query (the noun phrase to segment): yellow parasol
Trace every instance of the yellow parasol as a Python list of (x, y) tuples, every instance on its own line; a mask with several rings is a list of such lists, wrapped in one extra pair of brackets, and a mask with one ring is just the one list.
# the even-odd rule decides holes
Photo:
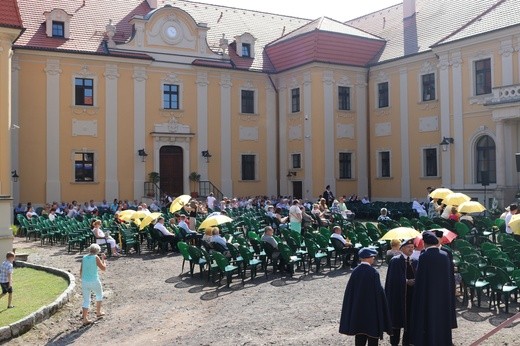
[(442, 202), (443, 204), (447, 205), (458, 206), (465, 202), (469, 201), (472, 199), (470, 197), (465, 194), (461, 193), (452, 193), (450, 194), (445, 196), (445, 197)]
[(443, 199), (448, 195), (452, 193), (453, 193), (453, 191), (449, 189), (445, 188), (438, 188), (434, 190), (429, 194), (429, 197), (437, 199)]
[(119, 219), (120, 219), (127, 222), (131, 221), (131, 220), (136, 212), (136, 211), (131, 209), (127, 209), (127, 210), (120, 211), (118, 214)]
[(153, 221), (157, 220), (162, 214), (163, 213), (157, 212), (153, 212), (148, 215), (140, 222), (139, 229), (142, 230), (147, 226)]
[(512, 216), (508, 225), (505, 225), (510, 227), (512, 231), (515, 235), (520, 235), (520, 214), (516, 214)]
[(458, 206), (458, 212), (463, 213), (478, 213), (486, 210), (486, 208), (480, 203), (476, 201), (466, 201), (468, 202), (464, 202)]
[(191, 197), (192, 196), (186, 195), (182, 195), (178, 197), (171, 203), (170, 208), (170, 212), (173, 213), (181, 209), (190, 201)]
[(147, 216), (151, 214), (151, 212), (147, 210), (139, 210), (131, 217), (134, 219), (143, 219)]
[(418, 231), (413, 228), (409, 227), (398, 227), (390, 230), (380, 239), (382, 240), (386, 240), (399, 239), (403, 240), (407, 239), (414, 238), (420, 234)]
[(205, 229), (209, 227), (213, 227), (222, 224), (233, 221), (234, 220), (229, 217), (225, 215), (224, 215), (218, 214), (220, 215), (215, 215), (207, 217), (200, 225), (198, 229)]

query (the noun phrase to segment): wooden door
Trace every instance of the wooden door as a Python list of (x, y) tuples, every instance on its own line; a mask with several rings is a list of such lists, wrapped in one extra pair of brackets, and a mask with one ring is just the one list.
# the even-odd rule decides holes
[(163, 146), (160, 150), (160, 187), (163, 192), (174, 197), (184, 194), (183, 187), (183, 151), (181, 147), (177, 146)]
[(292, 192), (293, 198), (300, 199), (302, 199), (303, 186), (302, 181), (292, 181)]

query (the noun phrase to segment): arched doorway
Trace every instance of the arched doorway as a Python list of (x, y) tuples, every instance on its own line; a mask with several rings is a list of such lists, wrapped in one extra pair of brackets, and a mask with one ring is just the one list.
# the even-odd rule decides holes
[(183, 168), (183, 149), (179, 146), (162, 146), (159, 153), (160, 155), (159, 169), (160, 179), (160, 187), (163, 192), (171, 196), (178, 196), (184, 193)]

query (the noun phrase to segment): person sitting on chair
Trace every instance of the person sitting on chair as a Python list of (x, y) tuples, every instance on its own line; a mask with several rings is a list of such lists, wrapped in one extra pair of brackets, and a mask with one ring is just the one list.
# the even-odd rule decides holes
[(93, 232), (96, 239), (96, 244), (100, 245), (107, 244), (110, 246), (112, 255), (115, 256), (121, 256), (118, 252), (115, 239), (114, 239), (109, 235), (104, 233), (101, 229), (102, 222), (98, 219), (97, 219), (93, 222), (92, 226), (93, 226), (92, 232)]
[[(354, 256), (350, 265), (352, 269), (356, 267), (358, 262), (358, 251), (353, 245), (348, 238), (346, 239), (343, 237), (341, 227), (339, 226), (334, 226), (332, 234), (330, 238), (339, 240), (343, 245), (342, 254), (347, 255), (349, 259), (351, 254)], [(347, 258), (345, 255), (345, 259), (343, 263), (343, 268), (347, 267)]]
[(225, 238), (223, 238), (220, 234), (219, 228), (217, 227), (213, 227), (212, 230), (212, 235), (210, 244), (212, 245), (213, 249), (223, 254), (228, 257), (231, 255), (228, 248), (228, 244)]
[(388, 214), (388, 210), (385, 208), (381, 208), (379, 217), (378, 217), (377, 221), (382, 222), (391, 221), (391, 218), (386, 214)]
[(186, 222), (186, 215), (182, 214), (179, 217), (179, 221), (178, 225), (182, 238), (187, 240), (192, 239), (197, 239), (203, 237), (200, 235), (195, 231), (190, 230), (189, 226)]
[(169, 241), (172, 251), (174, 251), (177, 247), (178, 238), (172, 233), (168, 231), (168, 230), (164, 225), (165, 220), (162, 216), (157, 219), (156, 225), (155, 223), (154, 228), (160, 231), (163, 235), (163, 237)]

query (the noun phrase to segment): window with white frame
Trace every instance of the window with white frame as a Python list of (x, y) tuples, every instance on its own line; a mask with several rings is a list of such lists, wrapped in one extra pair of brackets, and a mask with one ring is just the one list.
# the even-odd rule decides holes
[(378, 83), (378, 108), (384, 108), (389, 106), (389, 83), (387, 82), (381, 82), (383, 83)]
[(340, 152), (339, 155), (339, 179), (351, 179), (352, 177), (352, 153), (346, 152)]
[(291, 154), (291, 160), (292, 168), (295, 169), (300, 169), (301, 167), (301, 154), (297, 153), (293, 154)]
[(492, 93), (491, 70), (491, 59), (489, 58), (480, 60), (474, 61), (475, 85), (475, 95), (483, 95)]
[(436, 99), (435, 80), (435, 74), (433, 73), (429, 73), (421, 76), (422, 99), (422, 101), (429, 101), (434, 100)]
[(300, 89), (298, 88), (293, 88), (295, 89), (291, 89), (291, 112), (294, 113), (300, 112)]
[(424, 148), (423, 151), (423, 176), (426, 177), (437, 177), (438, 175), (438, 153), (436, 148)]
[(338, 89), (338, 109), (341, 110), (349, 110), (351, 109), (350, 88), (350, 87), (343, 86), (339, 86)]
[(241, 156), (241, 180), (247, 181), (247, 180), (251, 181), (256, 179), (255, 174), (255, 165), (256, 155), (252, 154), (244, 154), (242, 155)]
[(163, 109), (180, 109), (179, 94), (179, 85), (173, 84), (163, 84)]
[(251, 44), (247, 43), (242, 43), (242, 57), (251, 57)]
[(63, 38), (68, 39), (70, 36), (70, 24), (72, 16), (63, 10), (59, 8), (55, 8), (51, 11), (45, 12), (43, 14), (45, 17), (45, 32), (47, 37)]
[(255, 112), (255, 94), (254, 90), (241, 90), (241, 113), (248, 114), (254, 114)]
[(488, 183), (496, 183), (496, 149), (495, 142), (489, 135), (483, 135), (476, 143), (476, 182), (479, 183), (487, 182)]
[(74, 174), (76, 182), (94, 182), (94, 153), (90, 152), (75, 152), (74, 155)]
[(75, 105), (82, 106), (94, 106), (94, 80), (91, 78), (75, 78)]
[(379, 171), (378, 173), (381, 178), (391, 177), (391, 171), (390, 152), (388, 151), (382, 151), (378, 152), (378, 165)]

